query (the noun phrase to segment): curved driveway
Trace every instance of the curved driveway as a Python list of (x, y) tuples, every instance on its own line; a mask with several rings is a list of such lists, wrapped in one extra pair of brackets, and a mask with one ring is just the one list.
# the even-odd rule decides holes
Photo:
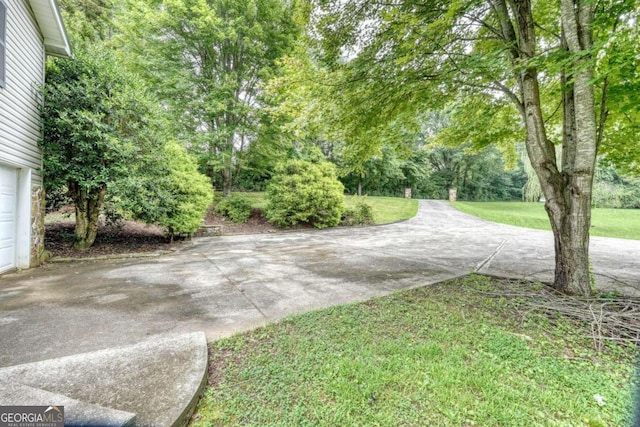
[[(270, 234), (200, 238), (183, 251), (154, 258), (50, 264), (40, 268), (2, 276), (0, 280), (0, 367), (135, 343), (158, 334), (203, 331), (212, 339), (279, 319), (290, 314), (341, 303), (363, 300), (398, 290), (429, 284), (475, 271), (509, 277), (551, 280), (553, 273), (553, 242), (551, 233), (492, 223), (466, 215), (439, 201), (420, 201), (419, 214), (409, 221), (384, 226)], [(600, 238), (592, 238), (592, 259), (599, 286), (628, 292), (640, 287), (640, 241)]]

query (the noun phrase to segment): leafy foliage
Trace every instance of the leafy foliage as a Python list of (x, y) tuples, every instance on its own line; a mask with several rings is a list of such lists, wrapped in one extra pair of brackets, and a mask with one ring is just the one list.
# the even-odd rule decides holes
[(197, 163), (179, 143), (171, 143), (166, 148), (167, 160), (170, 173), (167, 191), (171, 196), (171, 205), (165, 214), (160, 218), (159, 223), (167, 227), (170, 235), (192, 233), (202, 224), (202, 219), (207, 209), (213, 201), (213, 190), (207, 177), (201, 174), (198, 170)]
[(54, 60), (48, 63), (46, 85), (44, 89), (45, 102), (42, 111), (44, 131), (43, 141), (45, 182), (48, 191), (60, 195), (60, 189), (68, 188), (76, 207), (76, 238), (80, 246), (89, 247), (95, 238), (98, 219), (104, 208), (111, 218), (130, 218), (166, 226), (171, 234), (190, 233), (197, 229), (213, 195), (209, 180), (197, 172), (197, 164), (181, 146), (163, 141), (161, 115), (135, 77), (123, 71), (110, 51), (98, 45), (90, 47), (81, 44), (76, 47), (75, 60)]
[(319, 228), (331, 227), (339, 224), (344, 205), (344, 186), (337, 180), (335, 168), (331, 163), (320, 161), (312, 161), (292, 159), (279, 166), (276, 171), (267, 188), (266, 195), (268, 202), (265, 214), (268, 220), (279, 227), (290, 227), (299, 223), (310, 223)]
[(89, 192), (111, 182), (119, 176), (126, 174), (128, 161), (136, 154), (134, 144), (125, 138), (136, 119), (140, 119), (143, 113), (136, 99), (136, 90), (127, 79), (109, 52), (99, 48), (78, 46), (75, 50), (75, 60), (54, 59), (48, 62), (42, 114), (44, 135), (41, 144), (44, 156), (45, 180), (49, 186), (63, 185), (70, 181), (79, 182), (82, 189)]
[(73, 201), (69, 195), (69, 189), (64, 185), (59, 187), (55, 187), (49, 186), (45, 181), (45, 186), (47, 189), (45, 196), (46, 211), (49, 212), (57, 211), (65, 206), (72, 205)]
[(235, 223), (244, 223), (250, 218), (252, 209), (251, 201), (246, 198), (236, 194), (223, 198), (216, 206), (215, 211), (221, 214)]
[[(428, 179), (430, 167), (423, 150), (418, 150), (412, 153), (406, 153), (406, 157), (399, 154), (397, 150), (388, 147), (384, 147), (368, 159), (361, 162), (362, 169), (358, 171), (346, 167), (342, 170), (346, 172), (342, 179), (349, 193), (355, 194), (359, 189), (361, 193), (372, 195), (402, 195), (404, 188), (409, 187), (416, 190)], [(338, 164), (343, 165), (341, 158)]]
[(640, 180), (636, 177), (626, 177), (618, 175), (613, 169), (602, 167), (596, 172), (596, 180), (594, 184), (594, 191), (592, 205), (598, 208), (615, 208), (640, 209)]
[(350, 226), (359, 225), (369, 225), (374, 223), (373, 212), (373, 207), (366, 203), (365, 198), (358, 197), (354, 207), (346, 208), (342, 215), (341, 222), (344, 225)]
[(522, 199), (527, 202), (538, 202), (543, 196), (540, 182), (532, 166), (527, 153), (523, 146), (521, 152), (521, 160), (527, 179), (522, 189)]
[(104, 41), (110, 38), (113, 32), (113, 17), (115, 10), (116, 3), (112, 0), (61, 0), (59, 2), (62, 12), (65, 26), (67, 30), (72, 38), (72, 46), (76, 41), (95, 42)]
[(603, 3), (595, 24), (596, 34), (600, 42), (594, 55), (597, 65), (599, 100), (603, 106), (598, 117), (605, 123), (599, 150), (603, 157), (602, 162), (609, 166), (615, 166), (625, 173), (636, 175), (640, 174), (640, 145), (637, 138), (640, 133), (640, 112), (638, 108), (640, 89), (640, 60), (637, 55), (640, 50), (640, 31), (638, 24), (640, 17), (640, 8), (636, 1), (615, 2), (609, 1)]
[(110, 52), (98, 46), (81, 45), (76, 45), (75, 60), (54, 59), (48, 62), (42, 110), (43, 137), (40, 144), (43, 150), (45, 183), (47, 189), (57, 189), (66, 185), (76, 207), (76, 247), (82, 248), (90, 247), (95, 238), (98, 218), (108, 187), (118, 179), (127, 175), (130, 165), (134, 163), (138, 152), (137, 137), (148, 110), (143, 91), (130, 76), (123, 72)]
[(432, 147), (427, 153), (433, 169), (430, 180), (436, 191), (431, 197), (436, 198), (447, 198), (449, 188), (457, 188), (459, 200), (474, 200), (478, 201), (499, 200), (515, 200), (520, 199), (524, 178), (522, 170), (519, 168), (506, 171), (506, 165), (500, 152), (493, 147), (477, 150), (468, 145), (455, 147), (439, 146)]
[(291, 6), (279, 0), (185, 0), (157, 1), (129, 0), (126, 12), (119, 19), (122, 34), (119, 39), (125, 61), (148, 82), (165, 105), (173, 119), (175, 135), (198, 156), (203, 170), (214, 180), (222, 185), (226, 194), (230, 194), (234, 164), (238, 165), (236, 154), (247, 148), (255, 140), (259, 127), (261, 101), (259, 84), (270, 76), (276, 60), (288, 51), (299, 30)]

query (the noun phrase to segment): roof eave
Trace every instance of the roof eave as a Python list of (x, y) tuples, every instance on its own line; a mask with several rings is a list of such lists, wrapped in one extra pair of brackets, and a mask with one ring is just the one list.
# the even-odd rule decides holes
[(71, 58), (72, 52), (68, 36), (56, 0), (29, 0), (30, 4), (43, 37), (43, 42), (45, 47), (45, 51), (48, 55)]

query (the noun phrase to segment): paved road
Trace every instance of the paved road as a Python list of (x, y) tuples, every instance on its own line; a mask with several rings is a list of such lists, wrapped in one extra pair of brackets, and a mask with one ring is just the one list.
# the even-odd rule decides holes
[[(404, 289), (429, 284), (475, 271), (509, 277), (550, 280), (553, 274), (553, 241), (550, 233), (491, 223), (459, 212), (440, 201), (421, 201), (419, 214), (410, 221), (385, 226), (258, 235), (230, 236), (198, 239), (184, 251), (155, 258), (51, 264), (43, 267), (0, 277), (0, 367), (41, 360), (139, 342), (156, 334), (204, 331), (211, 340), (296, 313), (340, 303), (358, 301)], [(640, 288), (640, 241), (600, 238), (592, 238), (592, 259), (599, 286), (629, 291)]]

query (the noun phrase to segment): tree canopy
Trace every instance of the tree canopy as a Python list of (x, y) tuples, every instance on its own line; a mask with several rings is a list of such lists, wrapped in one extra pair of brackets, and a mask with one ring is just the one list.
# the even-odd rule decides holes
[(176, 145), (167, 129), (166, 114), (140, 78), (122, 67), (112, 47), (114, 4), (110, 2), (82, 2), (68, 0), (63, 3), (63, 12), (74, 43), (75, 58), (71, 59), (48, 59), (43, 91), (44, 101), (42, 108), (44, 169), (46, 193), (61, 196), (68, 192), (76, 208), (76, 247), (82, 249), (90, 247), (96, 238), (100, 215), (105, 213), (112, 218), (134, 219), (166, 226), (170, 235), (193, 232), (200, 224), (205, 211), (214, 196), (205, 176), (199, 175), (193, 160), (182, 147)]
[(143, 101), (142, 88), (138, 86), (123, 73), (111, 53), (97, 46), (76, 45), (74, 60), (58, 59), (47, 62), (46, 79), (44, 89), (44, 103), (42, 108), (44, 175), (47, 188), (66, 185), (76, 208), (76, 247), (84, 249), (93, 245), (97, 233), (98, 219), (107, 191), (107, 187), (127, 174), (130, 166), (138, 151), (136, 143), (148, 111)]
[(277, 59), (289, 51), (300, 30), (295, 14), (295, 5), (277, 0), (178, 0), (156, 1), (129, 0), (125, 13), (119, 19), (122, 34), (120, 40), (123, 57), (149, 84), (170, 113), (176, 134), (190, 150), (199, 156), (204, 169), (215, 180), (221, 172), (221, 182), (226, 195), (231, 191), (233, 166), (236, 161), (236, 153), (245, 149), (255, 140), (260, 123), (261, 85), (272, 73)]
[[(480, 195), (493, 185), (509, 188), (519, 180), (482, 172), (503, 163), (512, 167), (524, 158), (528, 179), (526, 190), (533, 198), (542, 193), (554, 234), (556, 261), (555, 285), (559, 290), (587, 294), (591, 293), (588, 256), (590, 212), (597, 161), (636, 173), (640, 167), (637, 137), (640, 121), (637, 105), (640, 82), (637, 52), (640, 47), (638, 0), (485, 0), (380, 2), (373, 0), (249, 0), (131, 0), (117, 5), (106, 0), (83, 3), (65, 0), (74, 31), (82, 40), (101, 41), (117, 49), (120, 59), (152, 89), (171, 136), (199, 158), (201, 167), (228, 195), (239, 171), (247, 171), (241, 178), (251, 185), (263, 187), (279, 157), (294, 158), (318, 148), (334, 164), (347, 187), (413, 185), (429, 176), (432, 182), (464, 183), (469, 193)], [(112, 136), (110, 128), (96, 118), (97, 127), (85, 132), (85, 141), (117, 141), (123, 151), (132, 134)], [(114, 129), (125, 132), (128, 125), (121, 120)]]
[[(632, 132), (637, 123), (633, 114), (625, 113), (630, 101), (622, 95), (624, 89), (638, 83), (636, 49), (639, 37), (636, 26), (638, 11), (637, 2), (570, 0), (551, 1), (509, 0), (465, 1), (410, 1), (383, 3), (367, 0), (345, 2), (337, 0), (312, 0), (311, 31), (316, 51), (335, 80), (332, 84), (341, 95), (342, 117), (350, 117), (353, 143), (363, 143), (366, 139), (356, 137), (371, 128), (413, 117), (422, 110), (454, 102), (461, 111), (452, 128), (460, 143), (513, 140), (514, 135), (522, 134), (533, 167), (540, 181), (555, 238), (556, 260), (555, 286), (561, 290), (586, 294), (591, 292), (588, 265), (588, 252), (591, 194), (597, 154), (600, 147), (614, 162), (621, 149), (618, 126)], [(556, 155), (556, 146), (563, 146), (559, 162)], [(515, 120), (522, 127), (520, 133), (512, 124)]]

